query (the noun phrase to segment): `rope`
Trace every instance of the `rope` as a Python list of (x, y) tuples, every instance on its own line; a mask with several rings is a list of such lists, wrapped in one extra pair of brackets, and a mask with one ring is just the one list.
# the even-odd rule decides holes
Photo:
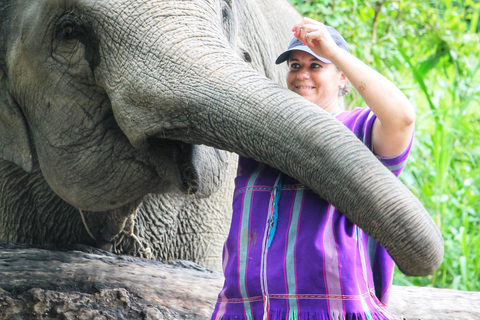
[(153, 257), (153, 253), (149, 246), (144, 247), (140, 240), (138, 238), (134, 233), (135, 219), (137, 215), (137, 210), (135, 210), (135, 212), (128, 218), (129, 220), (126, 224), (119, 239), (115, 241), (114, 245), (114, 249), (115, 248), (121, 244), (125, 237), (125, 236), (128, 237), (133, 238), (139, 248), (138, 250), (141, 258), (151, 259)]
[[(113, 245), (113, 249), (116, 251), (117, 247), (122, 243), (125, 238), (125, 236), (133, 239), (139, 248), (138, 250), (141, 258), (151, 259), (154, 256), (152, 251), (149, 246), (144, 247), (140, 240), (138, 238), (133, 232), (135, 223), (135, 219), (137, 215), (137, 209), (128, 219), (130, 223), (127, 223), (121, 233), (119, 239), (116, 239)], [(90, 230), (87, 223), (83, 213), (81, 209), (79, 209), (80, 215), (85, 228), (90, 237), (95, 241), (97, 240)]]

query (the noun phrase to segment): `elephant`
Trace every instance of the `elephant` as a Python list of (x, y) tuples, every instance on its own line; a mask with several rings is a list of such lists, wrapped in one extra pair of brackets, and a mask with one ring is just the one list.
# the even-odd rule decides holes
[(275, 167), (300, 181), (336, 207), (387, 249), (403, 274), (420, 276), (432, 273), (442, 261), (444, 248), (441, 234), (420, 201), (350, 132), (323, 110), (287, 89), (284, 82), (286, 68), (273, 65), (275, 58), (290, 41), (292, 25), (301, 18), (299, 13), (285, 0), (0, 0), (0, 148), (2, 156), (0, 163), (0, 238), (13, 242), (66, 244), (79, 243), (105, 248), (118, 253), (151, 256), (158, 260), (185, 259), (219, 270), (222, 245), (228, 229), (237, 154), (248, 157)]

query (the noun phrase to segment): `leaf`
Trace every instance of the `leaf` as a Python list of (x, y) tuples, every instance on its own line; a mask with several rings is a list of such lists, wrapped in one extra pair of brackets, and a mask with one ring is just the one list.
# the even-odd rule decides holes
[(448, 55), (448, 45), (446, 42), (439, 38), (437, 38), (437, 43), (431, 45), (436, 48), (434, 52), (430, 57), (423, 61), (419, 63), (419, 65), (418, 70), (420, 74), (425, 75), (431, 70), (435, 68), (441, 59), (447, 55)]
[(413, 64), (411, 60), (405, 52), (405, 50), (400, 46), (398, 50), (409, 66), (413, 73), (415, 79), (420, 86), (421, 89), (427, 99), (429, 105), (431, 110), (435, 110), (437, 108), (436, 107), (432, 101), (426, 85), (425, 84), (423, 75), (419, 72), (419, 71)]
[(478, 22), (480, 21), (480, 6), (476, 5), (475, 6), (474, 12), (473, 14), (470, 21), (470, 27), (469, 29), (470, 33), (475, 34), (477, 31)]

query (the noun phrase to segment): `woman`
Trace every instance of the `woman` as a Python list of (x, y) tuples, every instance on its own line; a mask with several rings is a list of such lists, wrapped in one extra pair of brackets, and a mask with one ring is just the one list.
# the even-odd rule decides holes
[[(233, 203), (233, 214), (230, 232), (224, 247), (224, 263), (225, 283), (211, 319), (397, 319), (386, 310), (393, 274), (394, 262), (383, 248), (331, 205), (294, 179), (266, 165), (247, 158), (240, 157)], [(346, 42), (336, 30), (312, 19), (304, 18), (293, 27), (294, 36), (287, 50), (276, 59), (277, 64), (287, 61), (289, 70), (287, 77), (288, 88), (327, 111), (343, 123), (397, 176), (402, 171), (410, 150), (413, 136), (415, 115), (413, 107), (403, 93), (384, 77), (349, 53)], [(343, 111), (343, 96), (347, 91), (348, 80), (354, 86), (368, 106), (350, 111)]]

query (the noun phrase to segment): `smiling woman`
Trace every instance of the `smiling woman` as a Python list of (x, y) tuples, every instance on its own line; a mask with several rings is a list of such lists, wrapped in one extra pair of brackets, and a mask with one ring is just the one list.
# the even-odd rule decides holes
[(344, 87), (347, 80), (344, 74), (334, 65), (330, 63), (326, 63), (322, 62), (310, 54), (305, 52), (296, 50), (291, 53), (288, 60), (289, 72), (287, 75), (287, 84), (289, 89), (299, 94), (308, 100), (320, 106), (326, 111), (330, 113), (338, 112), (343, 109), (342, 100), (339, 99), (340, 93), (340, 89)]
[[(287, 84), (288, 88), (306, 98), (331, 114), (344, 109), (343, 101), (343, 97), (348, 91), (346, 88), (348, 84), (348, 80), (343, 72), (329, 60), (323, 57), (318, 56), (306, 46), (298, 39), (294, 37), (289, 44), (288, 50), (283, 53), (277, 58), (276, 63), (278, 64), (288, 60), (289, 71), (287, 74)], [(338, 47), (349, 52), (347, 43), (344, 39), (334, 28), (327, 26), (327, 29)]]

